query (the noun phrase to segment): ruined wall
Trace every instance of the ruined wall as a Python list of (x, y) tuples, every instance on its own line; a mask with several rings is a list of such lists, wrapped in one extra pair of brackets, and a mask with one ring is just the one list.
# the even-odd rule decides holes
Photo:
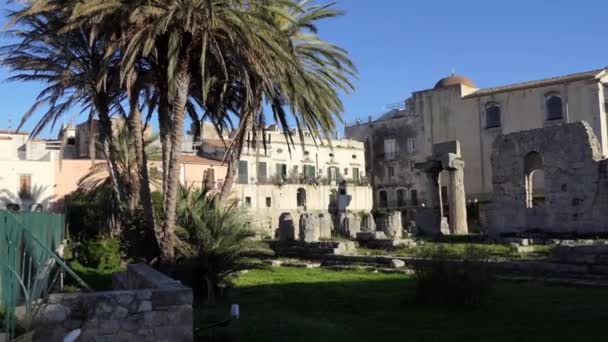
[[(575, 233), (608, 232), (608, 200), (606, 172), (606, 161), (602, 160), (601, 146), (590, 125), (585, 122), (577, 122), (563, 125), (530, 130), (501, 136), (494, 141), (492, 158), (493, 176), (493, 202), (489, 207), (489, 233), (495, 234), (540, 231), (550, 233)], [(538, 162), (544, 173), (544, 203), (530, 203), (530, 192), (526, 190), (526, 172), (539, 167)], [(536, 154), (541, 158), (529, 158)]]
[[(367, 173), (374, 188), (374, 208), (381, 208), (379, 198), (380, 191), (386, 191), (388, 199), (388, 208), (404, 207), (411, 204), (411, 191), (416, 190), (418, 202), (425, 202), (426, 177), (418, 170), (413, 168), (413, 163), (425, 161), (428, 155), (424, 133), (424, 123), (422, 117), (415, 115), (414, 103), (410, 101), (402, 114), (365, 124), (360, 124), (345, 128), (347, 137), (365, 142)], [(394, 159), (386, 158), (384, 147), (385, 139), (395, 139), (396, 148)], [(405, 199), (406, 205), (399, 206), (397, 199), (397, 190), (405, 190)], [(414, 149), (407, 145), (411, 138), (414, 142)], [(390, 174), (389, 167), (393, 169), (394, 175)]]
[(54, 342), (61, 341), (68, 332), (80, 328), (83, 332), (77, 341), (113, 341), (122, 342), (145, 341), (155, 342), (166, 341), (188, 342), (193, 341), (193, 318), (192, 305), (193, 297), (192, 290), (169, 278), (145, 265), (128, 265), (127, 272), (114, 278), (116, 291), (66, 294), (51, 294), (43, 307), (37, 320), (34, 341)]

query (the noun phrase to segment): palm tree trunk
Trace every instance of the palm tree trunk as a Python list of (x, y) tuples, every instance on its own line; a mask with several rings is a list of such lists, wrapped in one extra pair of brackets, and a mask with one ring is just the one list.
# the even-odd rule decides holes
[(177, 196), (179, 185), (179, 158), (181, 154), (181, 148), (183, 137), (184, 120), (189, 89), (191, 78), (187, 68), (189, 63), (187, 58), (183, 58), (180, 65), (174, 81), (176, 92), (172, 102), (173, 113), (170, 128), (170, 136), (171, 140), (170, 155), (168, 159), (168, 165), (163, 165), (163, 169), (167, 170), (166, 189), (164, 196), (164, 218), (159, 239), (161, 251), (160, 260), (162, 269), (166, 271), (171, 270), (174, 260), (174, 230), (176, 215)]
[[(163, 168), (162, 173), (162, 184), (163, 186), (162, 191), (164, 195), (167, 191), (168, 177), (169, 170), (165, 168), (170, 162), (171, 140), (171, 136), (170, 132), (171, 128), (170, 121), (171, 123), (170, 106), (169, 101), (165, 96), (161, 96), (158, 112), (159, 118), (159, 124), (161, 147), (161, 155)], [(167, 91), (161, 90), (162, 94), (167, 94)]]
[(226, 176), (223, 183), (221, 191), (221, 198), (223, 201), (228, 199), (232, 192), (232, 188), (234, 184), (234, 180), (237, 172), (238, 166), (238, 162), (240, 159), (242, 148), (242, 143), (235, 140), (234, 145), (230, 151), (228, 152), (229, 154), (226, 159), (227, 167), (227, 171)]
[(155, 230), (154, 214), (153, 209), (150, 188), (150, 183), (146, 156), (145, 151), (141, 112), (140, 113), (138, 99), (139, 95), (138, 91), (134, 91), (131, 100), (131, 115), (130, 122), (134, 139), (134, 143), (137, 165), (137, 171), (139, 182), (133, 182), (139, 185), (137, 186), (133, 186), (134, 189), (138, 189), (139, 200), (142, 207), (146, 228), (152, 235), (156, 237)]
[[(123, 219), (122, 206), (125, 192), (119, 173), (119, 169), (116, 161), (115, 148), (113, 141), (113, 136), (112, 123), (109, 116), (109, 109), (106, 101), (100, 98), (98, 98), (95, 103), (99, 118), (99, 133), (100, 141), (106, 151), (107, 165), (117, 203), (119, 222)], [(120, 229), (121, 224), (119, 223), (112, 235), (117, 234)], [(93, 132), (91, 132), (91, 139), (94, 138)]]

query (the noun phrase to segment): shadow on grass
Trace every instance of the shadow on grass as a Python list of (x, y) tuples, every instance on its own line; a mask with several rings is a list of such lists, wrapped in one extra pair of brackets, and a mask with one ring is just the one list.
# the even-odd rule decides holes
[(223, 328), (216, 328), (199, 333), (197, 341), (220, 341), (224, 342), (257, 341), (449, 341), (567, 341), (605, 337), (605, 323), (608, 318), (608, 289), (582, 289), (544, 286), (536, 284), (500, 283), (494, 291), (490, 306), (479, 310), (461, 310), (457, 308), (425, 307), (413, 304), (414, 282), (405, 276), (340, 271), (276, 269), (253, 271), (239, 278), (236, 288), (230, 290), (220, 304), (213, 307), (199, 306), (195, 312), (196, 326), (203, 327), (226, 318), (231, 303), (239, 303), (241, 308), (241, 319)]

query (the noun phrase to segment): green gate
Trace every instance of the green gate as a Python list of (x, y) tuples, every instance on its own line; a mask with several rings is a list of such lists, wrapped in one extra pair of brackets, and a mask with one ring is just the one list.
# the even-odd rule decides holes
[(0, 211), (0, 309), (5, 313), (4, 328), (11, 338), (14, 334), (16, 322), (15, 315), (15, 307), (24, 305), (24, 324), (29, 324), (36, 315), (42, 301), (53, 289), (58, 287), (58, 282), (65, 272), (72, 277), (85, 289), (90, 289), (64, 262), (60, 256), (65, 236), (65, 229), (64, 216), (60, 215), (41, 213), (14, 213), (7, 211)]

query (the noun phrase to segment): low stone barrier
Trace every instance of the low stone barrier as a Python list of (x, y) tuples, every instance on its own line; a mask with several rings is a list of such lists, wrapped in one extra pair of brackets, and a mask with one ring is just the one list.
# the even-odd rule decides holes
[(128, 266), (126, 272), (115, 274), (113, 284), (118, 290), (105, 292), (62, 294), (51, 294), (46, 304), (42, 307), (36, 323), (36, 331), (33, 341), (60, 341), (69, 332), (75, 329), (81, 329), (82, 333), (78, 341), (126, 341), (130, 342), (141, 341), (167, 341), (188, 342), (193, 341), (193, 313), (192, 309), (193, 295), (192, 290), (146, 265), (138, 264)]

